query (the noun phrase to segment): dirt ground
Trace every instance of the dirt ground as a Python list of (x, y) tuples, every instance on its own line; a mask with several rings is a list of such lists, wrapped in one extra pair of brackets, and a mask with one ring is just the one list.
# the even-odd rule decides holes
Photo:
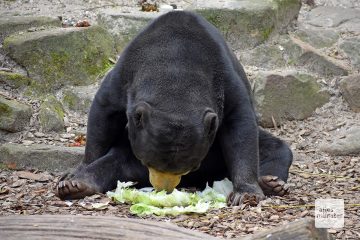
[[(344, 130), (354, 126), (360, 126), (360, 114), (353, 113), (344, 101), (338, 89), (338, 78), (326, 83), (332, 95), (330, 102), (321, 108), (317, 109), (313, 116), (303, 121), (287, 121), (280, 128), (268, 130), (287, 141), (294, 152), (294, 163), (290, 170), (290, 175), (288, 183), (290, 187), (290, 194), (283, 197), (272, 197), (265, 200), (257, 207), (242, 206), (212, 211), (204, 215), (184, 215), (176, 217), (146, 217), (161, 221), (170, 221), (180, 226), (217, 236), (228, 238), (242, 236), (281, 225), (299, 218), (314, 217), (314, 207), (315, 199), (324, 198), (335, 198), (344, 199), (345, 205), (345, 226), (341, 229), (328, 229), (338, 239), (360, 239), (360, 156), (331, 156), (318, 149), (321, 144), (330, 142), (336, 137), (342, 136)], [(70, 201), (61, 201), (54, 196), (53, 189), (60, 175), (52, 173), (42, 172), (32, 169), (10, 170), (16, 166), (7, 166), (7, 170), (0, 168), (0, 215), (27, 214), (71, 214), (94, 215), (107, 215), (134, 218), (129, 212), (129, 205), (118, 205), (110, 203), (105, 209), (92, 209), (90, 203), (108, 201), (107, 196), (99, 194), (82, 200)], [(66, 19), (82, 19), (87, 18), (94, 21), (97, 10), (101, 7), (118, 5), (133, 6), (136, 1), (125, 0), (115, 1), (108, 0), (100, 1), (63, 0), (53, 1), (42, 0), (38, 1), (30, 0), (26, 1), (0, 1), (0, 14), (5, 15), (15, 12), (20, 14), (53, 15), (62, 16)], [(186, 6), (187, 1), (175, 2), (178, 6)]]
[[(359, 180), (360, 182), (359, 158), (350, 156), (340, 157), (330, 157), (320, 153), (309, 147), (297, 154), (295, 162), (291, 168), (289, 181), (290, 189), (290, 194), (283, 197), (272, 197), (262, 201), (260, 205), (256, 207), (241, 206), (237, 207), (230, 207), (219, 210), (214, 210), (204, 215), (183, 215), (176, 217), (146, 217), (144, 218), (162, 221), (170, 221), (180, 226), (217, 236), (227, 238), (236, 237), (254, 233), (260, 230), (274, 227), (305, 217), (314, 217), (314, 200), (321, 198), (337, 198), (344, 199), (345, 205), (345, 227), (341, 229), (328, 229), (337, 239), (360, 239), (359, 202), (356, 196), (360, 196)], [(129, 205), (119, 205), (111, 203), (104, 209), (94, 209), (90, 203), (102, 203), (110, 201), (105, 195), (100, 194), (92, 196), (82, 200), (68, 201), (61, 201), (54, 194), (53, 189), (60, 175), (28, 169), (22, 171), (0, 170), (0, 215), (7, 215), (20, 214), (24, 215), (37, 214), (60, 214), (105, 215), (134, 218), (129, 212)], [(298, 128), (302, 123), (290, 122), (291, 127)], [(281, 128), (280, 133), (285, 130)]]

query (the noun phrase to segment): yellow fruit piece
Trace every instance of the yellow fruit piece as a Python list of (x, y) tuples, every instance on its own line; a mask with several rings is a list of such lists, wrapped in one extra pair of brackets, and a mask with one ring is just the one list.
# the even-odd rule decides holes
[(151, 184), (155, 189), (156, 191), (160, 191), (164, 190), (168, 193), (171, 193), (180, 182), (181, 180), (181, 176), (185, 174), (178, 174), (178, 175), (170, 173), (160, 172), (152, 168), (149, 168), (149, 179)]

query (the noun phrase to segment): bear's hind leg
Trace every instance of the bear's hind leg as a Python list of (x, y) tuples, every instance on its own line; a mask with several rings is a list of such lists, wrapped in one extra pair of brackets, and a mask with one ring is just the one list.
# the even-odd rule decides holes
[(259, 184), (263, 191), (265, 195), (275, 195), (282, 196), (286, 194), (288, 190), (286, 183), (288, 176), (289, 169), (293, 159), (292, 153), (289, 147), (281, 140), (275, 137), (261, 129), (259, 129), (259, 156), (260, 160), (259, 169), (260, 171)]

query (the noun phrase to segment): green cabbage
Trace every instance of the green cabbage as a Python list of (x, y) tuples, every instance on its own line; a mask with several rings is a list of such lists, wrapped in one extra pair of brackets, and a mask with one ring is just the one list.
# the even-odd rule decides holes
[[(191, 213), (204, 213), (211, 209), (218, 209), (226, 206), (226, 196), (216, 191), (212, 188), (208, 186), (201, 192), (191, 193), (183, 191), (174, 190), (171, 194), (167, 194), (165, 191), (157, 192), (153, 191), (149, 192), (145, 192), (134, 188), (129, 188), (134, 184), (131, 182), (121, 182), (119, 180), (115, 192), (108, 192), (107, 195), (114, 201), (120, 203), (129, 203), (133, 205), (130, 208), (130, 212), (139, 216), (155, 214), (160, 216), (169, 215), (175, 215)], [(230, 186), (228, 182), (232, 183), (227, 179), (222, 181), (216, 182), (217, 186), (221, 186), (223, 181), (227, 188)], [(232, 184), (231, 185), (231, 191), (232, 189)]]

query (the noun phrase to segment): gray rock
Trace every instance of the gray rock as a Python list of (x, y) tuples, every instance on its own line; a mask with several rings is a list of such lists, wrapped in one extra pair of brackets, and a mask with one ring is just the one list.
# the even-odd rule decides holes
[(44, 93), (53, 92), (63, 86), (66, 85), (76, 86), (81, 85), (88, 85), (95, 82), (100, 74), (104, 73), (110, 66), (109, 59), (114, 53), (114, 43), (110, 34), (102, 28), (97, 26), (92, 26), (87, 28), (65, 28), (53, 29), (36, 32), (29, 32), (22, 34), (15, 34), (8, 37), (4, 40), (4, 48), (12, 58), (24, 67), (27, 71), (30, 78), (34, 79), (29, 91)]
[(284, 120), (301, 120), (308, 117), (319, 107), (328, 102), (330, 95), (326, 92), (321, 90), (321, 88), (312, 76), (293, 71), (287, 71), (283, 72), (262, 72), (255, 78), (254, 89), (254, 97), (257, 110), (259, 114), (260, 124), (265, 127), (273, 127), (275, 120), (276, 125), (280, 125)]
[(307, 26), (302, 26), (295, 32), (295, 36), (304, 42), (305, 42), (318, 49), (332, 46), (335, 42), (336, 43), (339, 38), (339, 34), (337, 33), (333, 30), (321, 29), (311, 28)]
[[(360, 17), (358, 17), (345, 22), (341, 24), (338, 28), (341, 32), (351, 32), (359, 34), (360, 32)], [(360, 12), (360, 8), (359, 11), (357, 12)]]
[(163, 14), (165, 12), (142, 12), (137, 8), (132, 9), (128, 9), (125, 11), (120, 7), (115, 8), (105, 9), (98, 14), (97, 21), (99, 25), (107, 29), (113, 36), (115, 40), (115, 47), (117, 52), (121, 52), (124, 47), (135, 37), (137, 33), (145, 27), (150, 21)]
[(17, 167), (26, 167), (35, 168), (40, 170), (53, 171), (67, 171), (74, 167), (81, 162), (84, 156), (84, 147), (65, 147), (61, 146), (41, 145), (34, 144), (32, 145), (26, 146), (19, 144), (13, 144), (7, 143), (0, 146), (0, 162), (5, 163), (15, 163)]
[(343, 96), (348, 103), (351, 109), (356, 112), (360, 112), (360, 75), (353, 75), (347, 77), (340, 81), (340, 86), (341, 92)]
[(232, 47), (236, 49), (244, 49), (256, 46), (268, 39), (271, 36), (277, 33), (287, 26), (289, 23), (297, 18), (301, 5), (301, 1), (297, 0), (270, 0), (266, 1), (260, 0), (235, 0), (229, 1), (207, 0), (199, 0), (194, 1), (190, 9), (199, 13), (203, 16), (221, 31)]
[(333, 142), (329, 143), (323, 143), (320, 147), (321, 150), (332, 155), (356, 155), (360, 154), (360, 127), (356, 126), (355, 126), (344, 132), (341, 132), (338, 136), (334, 137), (334, 138)]
[[(355, 38), (350, 38), (346, 40), (345, 40), (339, 45), (340, 49), (342, 49), (349, 58), (351, 62), (351, 63), (355, 69), (359, 69), (360, 67), (360, 37), (353, 37)], [(360, 27), (360, 23), (359, 21), (359, 25)]]
[(315, 1), (316, 5), (323, 5), (336, 7), (349, 8), (360, 8), (360, 1), (356, 0), (317, 0)]
[(249, 65), (268, 69), (281, 68), (285, 67), (294, 66), (296, 62), (303, 52), (302, 48), (292, 42), (288, 35), (282, 35), (271, 41), (262, 44), (255, 48), (250, 50), (244, 50), (240, 51), (240, 62), (245, 65)]
[(251, 65), (268, 69), (289, 67), (294, 66), (303, 67), (318, 74), (326, 77), (339, 76), (343, 76), (348, 74), (348, 68), (336, 60), (325, 55), (310, 45), (293, 36), (284, 35), (279, 37), (273, 41), (261, 45), (251, 50), (245, 50), (240, 52), (240, 61), (245, 65)]
[(311, 46), (307, 44), (296, 38), (292, 38), (293, 42), (297, 45), (302, 49), (302, 53), (300, 57), (296, 60), (295, 65), (300, 66), (306, 66), (307, 69), (312, 71), (325, 77), (340, 76), (348, 75), (348, 71), (347, 67), (343, 65), (338, 61), (323, 54)]
[(0, 129), (10, 132), (18, 132), (24, 130), (27, 125), (29, 124), (30, 118), (32, 114), (32, 110), (31, 107), (25, 104), (19, 102), (15, 100), (11, 100), (5, 99), (1, 94), (0, 97)]
[[(223, 34), (226, 40), (235, 48), (246, 48), (255, 46), (266, 40), (272, 35), (280, 31), (289, 24), (292, 20), (296, 19), (300, 8), (300, 0), (270, 0), (266, 1), (258, 0), (227, 1), (207, 0), (196, 0), (187, 10), (191, 10), (196, 12), (203, 16), (220, 30)], [(157, 13), (151, 12), (141, 12), (137, 9), (128, 9), (125, 11), (121, 8), (115, 8), (111, 9), (106, 9), (100, 12), (97, 20), (99, 24), (110, 30), (115, 38), (117, 51), (120, 52), (123, 48), (148, 22), (164, 13), (164, 12)]]
[(40, 106), (38, 118), (39, 118), (41, 128), (42, 128), (43, 132), (50, 132), (52, 131), (59, 132), (64, 130), (64, 110), (60, 102), (53, 96), (48, 96), (42, 103)]
[(313, 9), (308, 15), (306, 21), (309, 24), (313, 26), (321, 27), (336, 28), (340, 30), (356, 31), (357, 32), (360, 28), (358, 25), (360, 18), (360, 9), (353, 9), (337, 7), (324, 6), (320, 6)]
[(27, 29), (32, 28), (36, 28), (45, 26), (50, 27), (59, 27), (61, 26), (61, 22), (59, 18), (55, 17), (54, 18), (50, 17), (40, 16), (15, 16), (13, 17), (0, 17), (0, 43), (3, 42), (4, 38), (16, 32), (29, 30)]
[(64, 107), (68, 110), (74, 111), (82, 114), (86, 114), (89, 112), (91, 104), (98, 88), (98, 86), (96, 85), (88, 85), (90, 86), (71, 87), (63, 89), (61, 93), (61, 101)]
[(315, 51), (305, 51), (299, 59), (296, 64), (298, 66), (306, 66), (309, 70), (319, 74), (326, 77), (341, 76), (343, 76), (348, 75), (348, 71), (345, 66), (342, 65), (335, 60), (330, 58)]

